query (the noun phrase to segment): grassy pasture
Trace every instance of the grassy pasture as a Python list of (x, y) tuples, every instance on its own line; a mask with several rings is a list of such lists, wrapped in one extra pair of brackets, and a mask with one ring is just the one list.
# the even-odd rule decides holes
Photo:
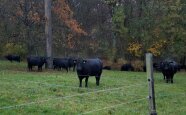
[[(16, 115), (35, 114), (52, 115), (56, 114), (63, 115), (88, 114), (93, 115), (148, 115), (148, 102), (146, 98), (148, 94), (148, 90), (146, 77), (146, 73), (142, 72), (132, 72), (110, 71), (103, 71), (102, 77), (100, 82), (100, 86), (97, 87), (95, 81), (95, 77), (90, 77), (88, 82), (89, 88), (78, 88), (79, 81), (75, 72), (66, 73), (66, 71), (48, 71), (44, 70), (43, 72), (27, 72), (25, 63), (12, 63), (5, 61), (0, 61), (0, 114), (3, 115)], [(154, 73), (155, 81), (156, 104), (157, 108), (157, 113), (160, 115), (186, 115), (186, 72), (180, 72), (175, 75), (174, 80), (175, 84), (168, 84), (163, 81), (162, 73)], [(83, 85), (84, 87), (84, 80)]]

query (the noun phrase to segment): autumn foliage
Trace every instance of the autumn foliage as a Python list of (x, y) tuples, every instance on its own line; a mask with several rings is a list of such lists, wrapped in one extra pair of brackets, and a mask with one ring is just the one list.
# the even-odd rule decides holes
[(161, 50), (165, 45), (166, 47), (167, 41), (165, 40), (160, 40), (158, 41), (157, 41), (154, 43), (152, 45), (148, 50), (148, 52), (152, 53), (154, 56), (160, 56), (161, 54)]
[(127, 49), (128, 52), (129, 50), (129, 53), (137, 57), (140, 57), (142, 53), (142, 44), (141, 44), (137, 42), (131, 42), (133, 43), (129, 43), (129, 45)]
[[(160, 56), (162, 52), (163, 49), (167, 46), (168, 42), (165, 40), (158, 40), (160, 41), (155, 41), (153, 44), (152, 42), (152, 46), (151, 44), (149, 49), (148, 47), (146, 51), (151, 53), (155, 56)], [(142, 44), (141, 44), (137, 42), (136, 42), (129, 43), (129, 47), (128, 45), (127, 51), (130, 51), (128, 52), (134, 56), (139, 57), (142, 55), (142, 50), (144, 49)]]
[(25, 22), (28, 22), (29, 21), (33, 23), (40, 23), (42, 18), (42, 15), (38, 13), (36, 9), (39, 7), (41, 7), (41, 4), (33, 2), (29, 2), (24, 0), (20, 0), (17, 5), (18, 5), (17, 9), (16, 10), (15, 16), (19, 18), (24, 19)]
[(72, 49), (73, 47), (74, 49), (75, 44), (73, 39), (73, 35), (72, 34), (68, 34), (67, 39), (68, 48)]
[(58, 16), (66, 25), (67, 26), (74, 32), (78, 34), (88, 35), (87, 34), (84, 30), (83, 30), (75, 19), (73, 19), (73, 12), (70, 8), (68, 4), (67, 4), (65, 0), (57, 0), (54, 7), (53, 8), (54, 14), (55, 12)]

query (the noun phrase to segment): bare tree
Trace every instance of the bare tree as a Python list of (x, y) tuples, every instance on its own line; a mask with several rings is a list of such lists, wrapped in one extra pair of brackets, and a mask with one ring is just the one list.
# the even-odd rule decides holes
[(47, 62), (47, 67), (51, 69), (53, 65), (52, 60), (52, 25), (51, 21), (52, 23), (51, 16), (51, 0), (44, 0), (45, 2), (45, 15), (46, 21), (45, 26), (45, 30), (46, 44), (46, 48)]

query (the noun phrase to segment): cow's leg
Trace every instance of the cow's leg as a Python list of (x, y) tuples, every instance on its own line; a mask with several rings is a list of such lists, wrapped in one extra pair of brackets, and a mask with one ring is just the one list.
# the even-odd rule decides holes
[(82, 76), (78, 76), (79, 78), (79, 87), (82, 87), (82, 81), (83, 77)]
[(40, 67), (38, 65), (38, 73), (40, 71)]
[(31, 69), (32, 68), (28, 67), (28, 71), (31, 71)]
[(73, 71), (75, 71), (75, 64), (73, 67)]
[(171, 83), (173, 83), (173, 75), (171, 75)]
[(38, 66), (38, 71), (42, 72), (40, 71), (42, 71), (42, 66)]
[(166, 76), (165, 79), (166, 79), (166, 83), (168, 83), (169, 79), (170, 78)]
[(66, 67), (66, 70), (68, 74), (68, 67)]
[(32, 71), (32, 65), (30, 65), (30, 71)]
[(60, 71), (62, 67), (60, 66), (58, 66), (58, 71)]
[(30, 65), (28, 63), (28, 67), (27, 65), (28, 68), (28, 71), (30, 71)]
[(99, 86), (100, 76), (96, 76), (96, 85)]
[(165, 74), (163, 74), (164, 78), (165, 81), (166, 79), (166, 78)]
[(86, 76), (85, 81), (85, 87), (88, 87), (88, 80), (89, 76)]

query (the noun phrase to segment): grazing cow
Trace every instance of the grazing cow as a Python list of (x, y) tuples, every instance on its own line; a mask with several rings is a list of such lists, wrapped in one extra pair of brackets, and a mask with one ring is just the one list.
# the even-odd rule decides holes
[(66, 69), (68, 73), (68, 69), (69, 71), (71, 67), (73, 67), (73, 71), (75, 71), (76, 64), (77, 60), (74, 58), (71, 57), (67, 58), (55, 58), (53, 59), (53, 63), (54, 69), (58, 68), (60, 70), (62, 68)]
[(32, 71), (32, 66), (38, 66), (38, 71), (42, 71), (42, 67), (46, 62), (46, 58), (44, 57), (28, 56), (30, 57), (27, 57), (28, 69), (30, 71)]
[(167, 84), (170, 80), (171, 83), (173, 83), (173, 77), (176, 72), (177, 72), (178, 68), (178, 64), (174, 61), (168, 60), (166, 60), (162, 62), (161, 61), (160, 66), (161, 70), (164, 77), (164, 81), (166, 79)]
[(55, 58), (54, 57), (53, 62), (54, 69), (59, 69), (59, 71), (62, 67), (63, 68), (68, 72), (69, 63), (67, 58)]
[(107, 70), (111, 70), (111, 66), (104, 66), (103, 69)]
[(12, 62), (13, 61), (20, 62), (20, 56), (16, 55), (12, 55), (10, 54), (3, 57), (7, 58), (6, 59)]
[(121, 71), (134, 71), (134, 67), (130, 64), (123, 64), (121, 67)]
[(82, 79), (86, 78), (85, 79), (85, 87), (88, 87), (88, 80), (89, 76), (95, 76), (96, 80), (96, 85), (99, 86), (99, 83), (102, 72), (103, 65), (101, 60), (97, 58), (95, 59), (79, 59), (77, 62), (77, 69), (76, 67), (78, 77), (79, 79), (79, 87), (82, 87)]

